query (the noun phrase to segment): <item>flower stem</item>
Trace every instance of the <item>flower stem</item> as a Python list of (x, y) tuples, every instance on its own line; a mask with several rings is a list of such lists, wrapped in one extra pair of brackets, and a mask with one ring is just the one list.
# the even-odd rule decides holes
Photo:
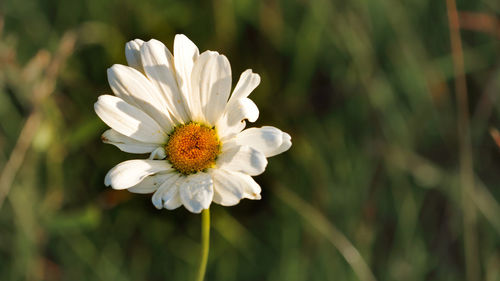
[(206, 209), (202, 211), (202, 215), (201, 240), (202, 245), (201, 246), (201, 258), (198, 273), (197, 281), (203, 281), (205, 275), (208, 258), (209, 251), (210, 229), (210, 214), (209, 209)]

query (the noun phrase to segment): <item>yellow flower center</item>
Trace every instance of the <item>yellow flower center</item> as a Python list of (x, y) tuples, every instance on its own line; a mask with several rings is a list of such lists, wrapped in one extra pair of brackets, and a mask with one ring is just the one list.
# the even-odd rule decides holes
[(175, 128), (173, 132), (170, 136), (166, 148), (167, 160), (169, 160), (174, 168), (181, 173), (186, 174), (190, 174), (198, 172), (214, 166), (216, 158), (220, 152), (220, 142), (214, 129), (195, 123), (190, 123), (185, 125), (181, 125)]

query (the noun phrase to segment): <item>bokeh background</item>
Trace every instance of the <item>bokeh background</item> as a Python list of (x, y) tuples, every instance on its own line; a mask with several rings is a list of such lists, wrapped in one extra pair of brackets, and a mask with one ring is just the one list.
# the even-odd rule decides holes
[[(455, 280), (500, 280), (500, 151), (494, 140), (500, 126), (500, 4), (499, 0), (457, 1), (469, 103), (471, 144), (460, 147), (459, 126), (468, 126), (458, 117), (453, 66), (446, 0), (349, 0), (216, 0), (212, 1), (130, 0), (4, 0), (0, 4), (0, 280), (194, 280), (199, 257), (200, 217), (183, 209), (156, 211), (149, 196), (111, 190), (103, 185), (104, 174), (118, 162), (135, 157), (99, 140), (106, 127), (96, 116), (92, 107), (99, 94), (111, 93), (106, 77), (106, 69), (116, 63), (125, 64), (124, 43), (135, 38), (156, 38), (171, 48), (175, 33), (184, 33), (202, 49), (218, 50), (230, 59), (234, 84), (242, 71), (250, 67), (262, 76), (261, 84), (251, 96), (262, 112), (255, 126), (274, 125), (291, 134), (294, 145), (287, 153), (271, 158), (266, 173), (255, 178), (263, 188), (261, 201), (245, 200), (235, 207), (212, 206), (211, 249), (206, 280)], [(474, 168), (459, 168), (469, 154)]]

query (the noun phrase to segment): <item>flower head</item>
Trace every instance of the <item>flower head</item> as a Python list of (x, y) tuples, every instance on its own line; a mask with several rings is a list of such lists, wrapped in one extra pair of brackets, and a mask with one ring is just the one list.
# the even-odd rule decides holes
[(108, 69), (108, 81), (115, 96), (107, 95), (100, 96), (94, 106), (97, 115), (111, 128), (102, 134), (102, 140), (113, 145), (126, 152), (139, 154), (150, 153), (149, 159), (125, 161), (112, 168), (105, 177), (105, 184), (115, 189), (125, 189), (137, 193), (154, 193), (152, 201), (157, 208), (175, 209), (183, 204), (190, 212), (198, 213), (209, 207), (212, 201), (225, 206), (236, 205), (242, 198), (260, 199), (261, 188), (251, 177), (262, 173), (267, 165), (267, 158), (288, 150), (292, 144), (290, 136), (274, 127), (250, 128), (245, 130), (246, 120), (253, 122), (257, 120), (259, 113), (257, 106), (248, 97), (260, 82), (260, 76), (247, 69), (242, 74), (231, 95), (231, 70), (229, 62), (225, 56), (213, 51), (206, 51), (201, 54), (195, 44), (183, 35), (176, 35), (174, 42), (174, 55), (160, 42), (154, 39), (147, 42), (138, 39), (128, 42), (125, 47), (126, 58), (129, 66), (115, 65)]

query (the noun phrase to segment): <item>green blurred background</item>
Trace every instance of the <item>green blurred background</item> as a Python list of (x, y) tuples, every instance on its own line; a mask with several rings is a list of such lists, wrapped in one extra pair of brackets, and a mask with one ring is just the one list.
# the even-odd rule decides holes
[(106, 77), (106, 69), (116, 63), (125, 64), (124, 43), (135, 38), (156, 38), (172, 48), (175, 33), (184, 33), (202, 49), (218, 50), (231, 61), (234, 85), (241, 72), (250, 67), (262, 76), (261, 84), (251, 96), (262, 112), (256, 126), (273, 125), (291, 134), (293, 146), (287, 153), (271, 158), (266, 173), (255, 178), (263, 188), (261, 201), (245, 200), (230, 209), (212, 204), (211, 249), (206, 280), (500, 280), (500, 151), (489, 131), (500, 126), (500, 4), (499, 0), (458, 1), (468, 87), (473, 165), (474, 186), (463, 186), (460, 171), (460, 154), (446, 0), (334, 0), (264, 0), (165, 1), (99, 0), (75, 1), (53, 0), (7, 0), (0, 2), (0, 220), (0, 280), (194, 280), (199, 256), (200, 217), (183, 209), (156, 211), (149, 196), (108, 189), (103, 184), (104, 174), (118, 162), (136, 157), (100, 142), (100, 135), (106, 128), (92, 110), (98, 95), (111, 93)]

